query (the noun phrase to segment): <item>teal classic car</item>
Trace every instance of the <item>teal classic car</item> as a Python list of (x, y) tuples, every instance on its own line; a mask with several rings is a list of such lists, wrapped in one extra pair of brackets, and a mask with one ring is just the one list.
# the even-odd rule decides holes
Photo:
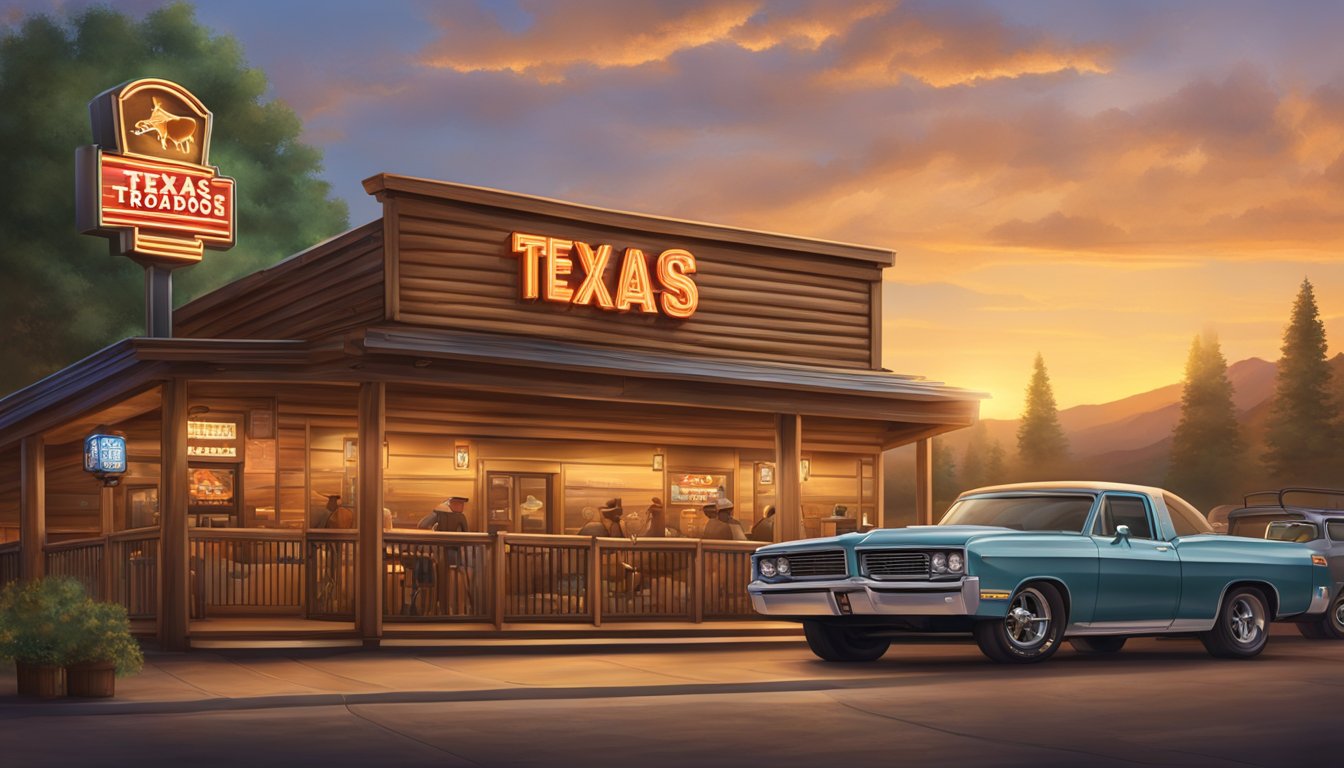
[(1325, 613), (1333, 583), (1324, 557), (1297, 543), (1215, 535), (1201, 513), (1172, 493), (1153, 487), (1094, 482), (1059, 482), (996, 486), (962, 493), (938, 525), (890, 529), (764, 546), (753, 557), (753, 580), (748, 587), (756, 612), (775, 618), (801, 621), (811, 650), (826, 661), (872, 661), (886, 653), (892, 638), (909, 633), (972, 633), (983, 653), (998, 663), (1031, 663), (1049, 658), (1066, 639), (1082, 653), (1118, 652), (1131, 635), (1197, 634), (1213, 656), (1248, 659), (1264, 650), (1268, 622)]

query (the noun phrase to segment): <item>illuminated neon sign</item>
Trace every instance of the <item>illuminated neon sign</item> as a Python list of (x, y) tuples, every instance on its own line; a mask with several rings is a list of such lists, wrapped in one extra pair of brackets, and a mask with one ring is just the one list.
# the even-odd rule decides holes
[[(624, 248), (618, 269), (613, 263), (614, 248), (610, 244), (593, 245), (585, 242), (514, 231), (511, 238), (512, 253), (519, 259), (519, 288), (521, 298), (621, 312), (662, 313), (671, 318), (684, 319), (691, 317), (699, 306), (698, 286), (691, 277), (696, 271), (696, 258), (687, 250), (675, 248), (662, 251), (650, 266), (650, 258), (639, 248)], [(605, 275), (610, 265), (618, 275), (614, 285), (607, 286)]]
[(204, 248), (229, 249), (234, 243), (234, 180), (222, 176), (208, 161), (213, 116), (194, 95), (175, 83), (158, 79), (135, 80), (99, 95), (90, 105), (97, 144), (77, 150), (77, 225), (81, 232), (112, 238), (118, 251), (144, 263), (179, 265), (201, 261)]

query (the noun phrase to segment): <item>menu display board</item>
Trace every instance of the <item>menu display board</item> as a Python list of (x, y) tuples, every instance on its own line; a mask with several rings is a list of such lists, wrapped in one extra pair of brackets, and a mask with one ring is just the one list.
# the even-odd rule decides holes
[(728, 476), (724, 474), (696, 473), (673, 473), (670, 477), (670, 503), (674, 505), (703, 505), (727, 496), (727, 489), (729, 485)]

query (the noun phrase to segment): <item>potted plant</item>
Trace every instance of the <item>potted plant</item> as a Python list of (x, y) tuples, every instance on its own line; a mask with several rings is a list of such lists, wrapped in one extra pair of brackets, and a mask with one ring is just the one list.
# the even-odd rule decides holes
[(73, 619), (88, 601), (81, 583), (68, 577), (50, 577), (33, 581), (11, 583), (0, 594), (0, 657), (15, 660), (19, 694), (50, 698), (65, 696), (65, 664), (74, 645)]
[(143, 665), (143, 656), (138, 643), (131, 634), (127, 610), (119, 604), (90, 600), (75, 610), (72, 621), (73, 643), (67, 652), (66, 671), (67, 692), (70, 696), (103, 698), (115, 695), (115, 678), (138, 672)]

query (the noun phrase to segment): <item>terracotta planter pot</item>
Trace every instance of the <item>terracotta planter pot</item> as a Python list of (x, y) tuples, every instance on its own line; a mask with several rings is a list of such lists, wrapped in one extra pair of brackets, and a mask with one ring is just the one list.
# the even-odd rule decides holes
[(17, 693), (20, 695), (31, 696), (48, 699), (66, 696), (66, 683), (65, 668), (58, 666), (48, 666), (16, 661)]
[(106, 661), (76, 663), (65, 668), (67, 695), (74, 697), (97, 698), (107, 698), (115, 696), (115, 663)]

